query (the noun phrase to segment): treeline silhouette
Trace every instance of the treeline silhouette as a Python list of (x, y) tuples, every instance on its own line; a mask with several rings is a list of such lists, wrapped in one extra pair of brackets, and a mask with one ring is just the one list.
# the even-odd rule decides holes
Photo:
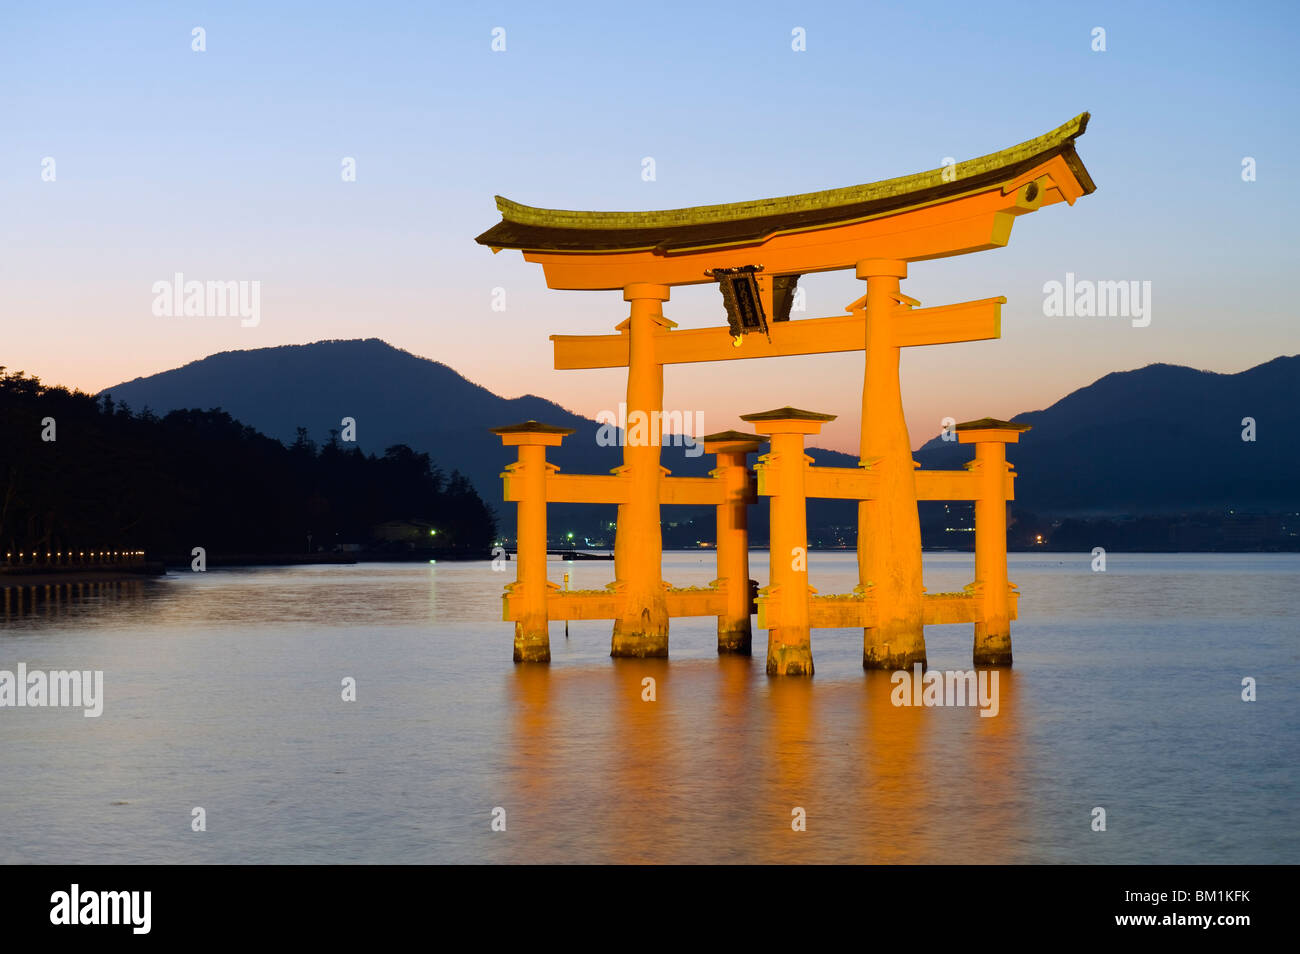
[[(437, 530), (417, 545), (441, 550), (488, 553), (496, 533), (494, 514), (458, 471), (446, 476), (426, 455), (401, 444), (389, 447), (381, 458), (340, 442), (336, 431), (319, 447), (301, 428), (291, 447), (240, 423), (221, 409), (172, 411), (163, 417), (82, 392), (43, 384), (38, 378), (0, 368), (0, 547), (7, 552), (138, 548), (154, 556), (187, 554), (198, 545), (210, 554), (299, 554), (306, 551), (310, 533), (313, 550), (330, 550), (339, 544), (359, 544), (368, 549), (407, 549), (395, 536), (425, 533), (423, 525)], [(405, 521), (385, 537), (377, 526)]]

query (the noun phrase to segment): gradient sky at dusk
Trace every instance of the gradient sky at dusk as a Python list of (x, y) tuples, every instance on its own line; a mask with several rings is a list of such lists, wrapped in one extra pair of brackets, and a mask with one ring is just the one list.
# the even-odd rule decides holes
[[(624, 371), (553, 371), (548, 335), (610, 332), (628, 313), (619, 293), (547, 291), (541, 270), (511, 251), (493, 255), (472, 239), (498, 220), (492, 195), (559, 209), (654, 209), (742, 200), (858, 184), (968, 159), (1030, 139), (1089, 109), (1093, 122), (1077, 145), (1099, 191), (1017, 220), (1008, 248), (914, 265), (903, 289), (927, 306), (1006, 294), (1002, 340), (907, 350), (902, 386), (914, 445), (934, 435), (945, 415), (961, 420), (1037, 409), (1106, 373), (1163, 361), (1230, 373), (1296, 350), (1295, 303), (1298, 12), (1295, 4), (876, 4), (758, 3), (542, 4), (222, 3), (8, 5), (0, 17), (0, 221), (0, 364), (91, 391), (218, 352), (334, 338), (376, 337), (446, 364), (501, 395), (539, 394), (591, 417), (621, 400)], [(709, 431), (738, 426), (737, 414), (788, 404), (841, 415), (822, 442), (849, 451), (856, 445), (862, 354), (669, 367), (665, 407), (703, 411)], [(181, 271), (190, 279), (262, 281), (261, 322), (153, 316), (151, 285)], [(1153, 321), (1043, 317), (1043, 284), (1069, 272), (1083, 279), (1151, 281)], [(863, 291), (850, 271), (806, 278), (809, 317), (836, 314)], [(722, 323), (721, 297), (712, 285), (678, 290), (664, 312), (685, 328)], [(340, 181), (342, 157), (356, 157), (357, 182)], [(507, 51), (491, 52), (491, 29), (505, 27)], [(807, 52), (791, 51), (792, 28), (806, 29)], [(190, 50), (194, 26), (206, 29), (207, 52)], [(1092, 52), (1092, 29), (1105, 27), (1107, 52)], [(641, 180), (644, 156), (655, 157), (658, 181)], [(42, 158), (55, 158), (57, 181), (41, 181)], [(1241, 180), (1245, 156), (1256, 158), (1258, 181)], [(506, 312), (489, 307), (496, 286), (506, 288)]]

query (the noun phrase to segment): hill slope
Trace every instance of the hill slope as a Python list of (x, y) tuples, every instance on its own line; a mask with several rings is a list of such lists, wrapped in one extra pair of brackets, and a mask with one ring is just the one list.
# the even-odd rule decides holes
[[(514, 508), (502, 504), (500, 473), (516, 456), (489, 429), (532, 419), (576, 430), (560, 447), (547, 455), (566, 472), (606, 473), (621, 463), (621, 449), (596, 445), (597, 423), (532, 394), (509, 400), (467, 380), (446, 365), (397, 349), (378, 339), (321, 341), (313, 344), (219, 353), (178, 368), (104, 389), (116, 400), (138, 410), (146, 406), (159, 415), (178, 408), (220, 408), (263, 433), (291, 444), (300, 426), (316, 441), (327, 440), (330, 429), (341, 430), (344, 416), (356, 420), (356, 447), (381, 456), (387, 446), (402, 443), (429, 454), (445, 471), (459, 470), (497, 513), (503, 533), (513, 534)], [(613, 519), (613, 509), (558, 505), (552, 508), (552, 520), (585, 526)], [(681, 447), (664, 448), (664, 463), (677, 474), (704, 475), (712, 464), (706, 457), (686, 458)]]
[[(1226, 508), (1279, 511), (1300, 509), (1300, 443), (1291, 439), (1286, 426), (1300, 395), (1300, 356), (1282, 357), (1235, 375), (1218, 374), (1163, 364), (1111, 374), (1043, 409), (1015, 416), (1034, 427), (1008, 453), (1018, 472), (1017, 508), (1055, 514), (1155, 513)], [(503, 532), (513, 533), (514, 508), (502, 505), (499, 473), (513, 458), (489, 428), (532, 418), (576, 430), (550, 458), (568, 473), (605, 473), (622, 462), (619, 448), (596, 445), (597, 423), (533, 395), (507, 400), (471, 382), (443, 364), (399, 350), (376, 338), (220, 353), (179, 368), (107, 388), (116, 400), (162, 413), (179, 408), (221, 408), (248, 425), (289, 443), (300, 426), (320, 441), (346, 417), (356, 418), (358, 446), (377, 455), (398, 442), (429, 453), (444, 470), (459, 469), (497, 512)], [(970, 447), (934, 439), (914, 455), (927, 468), (958, 468), (973, 455)], [(552, 507), (552, 523), (589, 529), (613, 518), (613, 509), (558, 505)], [(810, 505), (809, 526), (853, 523), (853, 503), (822, 501)], [(712, 464), (708, 457), (686, 458), (682, 448), (666, 447), (663, 464), (679, 475), (703, 475)], [(853, 457), (819, 448), (814, 455), (820, 465), (854, 466)], [(766, 507), (757, 507), (752, 515), (754, 539), (766, 539)], [(1257, 441), (1243, 443), (1241, 419), (1248, 416), (1257, 420)], [(712, 522), (706, 511), (666, 511), (665, 522), (694, 516)]]
[[(1015, 421), (1034, 427), (1007, 450), (1017, 472), (1017, 507), (1056, 514), (1150, 514), (1227, 509), (1269, 511), (1300, 510), (1300, 444), (1289, 432), (1290, 417), (1300, 398), (1300, 356), (1280, 357), (1237, 374), (1220, 374), (1164, 364), (1109, 374), (1042, 410), (1016, 415)], [(970, 458), (970, 448), (933, 439), (914, 455), (927, 468), (954, 468)], [(1243, 418), (1256, 421), (1256, 441), (1242, 441)]]

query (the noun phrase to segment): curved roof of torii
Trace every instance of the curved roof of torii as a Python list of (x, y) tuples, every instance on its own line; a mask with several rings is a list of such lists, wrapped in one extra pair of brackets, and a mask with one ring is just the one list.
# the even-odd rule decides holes
[(1058, 155), (1064, 159), (1086, 195), (1096, 188), (1074, 147), (1074, 140), (1084, 133), (1090, 116), (1086, 111), (1053, 131), (1013, 147), (948, 167), (862, 185), (770, 199), (660, 211), (632, 212), (604, 212), (553, 210), (524, 206), (497, 195), (496, 202), (503, 220), (475, 239), (490, 248), (574, 253), (654, 251), (660, 254), (680, 253), (702, 248), (760, 242), (776, 234), (850, 223), (983, 190), (1011, 180)]

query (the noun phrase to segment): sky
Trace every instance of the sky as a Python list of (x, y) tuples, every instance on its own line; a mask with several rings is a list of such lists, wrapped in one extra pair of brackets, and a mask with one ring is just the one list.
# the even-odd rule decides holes
[[(619, 292), (548, 291), (540, 267), (472, 241), (498, 220), (493, 195), (550, 208), (641, 210), (729, 202), (853, 185), (934, 168), (1016, 145), (1089, 110), (1093, 121), (1077, 145), (1098, 191), (1018, 219), (1006, 248), (912, 265), (902, 290), (927, 306), (1005, 295), (1001, 340), (905, 349), (902, 392), (914, 447), (937, 434), (945, 416), (959, 421), (1039, 409), (1107, 373), (1164, 362), (1229, 373), (1299, 350), (1295, 329), (1297, 98), (1297, 4), (786, 3), (518, 4), (317, 3), (3, 4), (0, 19), (0, 365), (91, 392), (223, 351), (371, 336), (445, 364), (502, 396), (538, 394), (586, 416), (617, 407), (626, 387), (624, 370), (554, 371), (549, 335), (610, 333), (628, 312)], [(787, 404), (839, 415), (818, 443), (851, 453), (857, 442), (862, 353), (667, 367), (664, 408), (703, 413), (707, 431), (740, 427), (738, 415)], [(1076, 279), (1150, 282), (1151, 322), (1044, 315), (1044, 283)], [(260, 281), (259, 322), (154, 314), (156, 281)], [(807, 318), (838, 314), (864, 290), (847, 270), (806, 277)], [(676, 288), (664, 314), (688, 329), (726, 321), (716, 286)], [(655, 180), (642, 178), (643, 158), (654, 158)], [(494, 289), (505, 289), (505, 311), (493, 310)]]

